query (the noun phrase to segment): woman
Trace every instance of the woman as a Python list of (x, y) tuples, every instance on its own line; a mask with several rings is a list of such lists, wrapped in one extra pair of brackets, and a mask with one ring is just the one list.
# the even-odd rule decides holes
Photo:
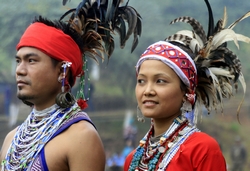
[[(137, 84), (135, 90), (139, 111), (146, 117), (151, 119), (151, 128), (134, 151), (128, 155), (125, 162), (124, 171), (140, 171), (144, 170), (151, 171), (155, 170), (160, 171), (189, 171), (193, 170), (198, 171), (226, 171), (226, 165), (225, 160), (218, 144), (215, 139), (204, 133), (200, 132), (196, 125), (198, 113), (201, 113), (203, 103), (208, 110), (217, 109), (219, 104), (222, 110), (222, 99), (231, 97), (233, 90), (233, 86), (240, 80), (245, 92), (245, 85), (244, 78), (241, 72), (241, 65), (236, 55), (226, 47), (226, 41), (233, 40), (238, 47), (237, 41), (249, 42), (249, 38), (235, 33), (232, 29), (236, 23), (245, 18), (247, 14), (235, 23), (224, 29), (226, 17), (219, 21), (215, 29), (211, 21), (209, 24), (209, 32), (207, 37), (199, 22), (190, 17), (182, 17), (175, 19), (172, 23), (181, 21), (189, 23), (193, 27), (193, 31), (180, 31), (169, 37), (164, 41), (160, 41), (150, 45), (142, 55), (136, 65), (137, 77)], [(210, 17), (212, 17), (212, 12), (207, 1), (206, 1), (209, 11)], [(140, 116), (138, 120), (144, 120)]]

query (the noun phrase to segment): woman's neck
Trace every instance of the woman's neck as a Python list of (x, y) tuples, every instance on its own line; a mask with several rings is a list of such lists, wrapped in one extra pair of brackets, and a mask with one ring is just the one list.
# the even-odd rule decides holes
[(155, 137), (160, 135), (167, 131), (170, 127), (174, 120), (175, 119), (182, 114), (177, 114), (179, 115), (175, 115), (169, 118), (163, 118), (157, 119), (153, 119), (154, 125), (154, 134), (153, 136)]

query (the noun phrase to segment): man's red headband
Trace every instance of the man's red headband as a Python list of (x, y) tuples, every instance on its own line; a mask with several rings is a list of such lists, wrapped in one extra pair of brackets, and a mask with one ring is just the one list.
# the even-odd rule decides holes
[(19, 43), (17, 44), (16, 49), (18, 50), (22, 47), (32, 47), (36, 48), (40, 50), (49, 56), (59, 61), (65, 61), (72, 62), (71, 68), (70, 68), (74, 78), (74, 81), (76, 77), (81, 74), (82, 70), (82, 57), (81, 52), (78, 46), (75, 42), (70, 36), (63, 33), (63, 31), (50, 26), (48, 26), (42, 23), (37, 22), (32, 24), (26, 29), (26, 30), (22, 36)]

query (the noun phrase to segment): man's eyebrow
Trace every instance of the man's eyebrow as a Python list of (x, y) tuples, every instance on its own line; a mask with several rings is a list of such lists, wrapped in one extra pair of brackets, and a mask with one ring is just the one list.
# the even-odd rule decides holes
[[(25, 59), (29, 58), (30, 56), (34, 56), (38, 57), (39, 55), (35, 53), (30, 53), (26, 54), (22, 57)], [(15, 58), (20, 58), (20, 56), (16, 55)]]

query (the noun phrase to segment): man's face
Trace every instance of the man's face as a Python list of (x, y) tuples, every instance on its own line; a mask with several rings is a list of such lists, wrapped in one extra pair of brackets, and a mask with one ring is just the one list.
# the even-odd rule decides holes
[(61, 84), (57, 81), (60, 73), (60, 65), (54, 66), (50, 57), (36, 48), (28, 47), (23, 47), (18, 50), (16, 57), (16, 64), (17, 62), (16, 70), (17, 92), (17, 97), (23, 101), (27, 101), (34, 104), (34, 106), (37, 110), (41, 110), (45, 108), (49, 107), (55, 103), (55, 99), (56, 95), (60, 92)]

